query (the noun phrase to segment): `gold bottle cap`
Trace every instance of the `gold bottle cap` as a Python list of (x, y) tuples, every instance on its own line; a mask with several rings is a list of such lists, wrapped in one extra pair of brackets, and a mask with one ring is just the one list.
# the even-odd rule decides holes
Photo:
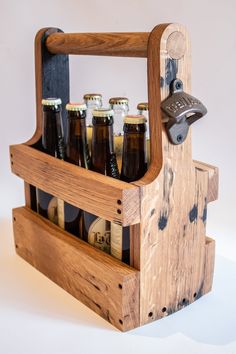
[(68, 103), (66, 106), (66, 110), (71, 111), (83, 111), (87, 109), (87, 107), (85, 103)]
[(142, 102), (138, 104), (137, 107), (138, 110), (142, 110), (147, 111), (148, 109), (148, 102)]
[(109, 104), (113, 105), (116, 104), (128, 104), (129, 100), (128, 98), (124, 97), (113, 97), (109, 99)]
[(114, 115), (114, 111), (112, 109), (106, 108), (100, 108), (93, 110), (92, 115), (95, 117), (107, 117), (112, 116)]
[(60, 98), (45, 98), (47, 99), (42, 99), (42, 105), (47, 106), (57, 106), (62, 104), (62, 102)]
[(83, 96), (84, 100), (95, 100), (100, 99), (100, 100), (102, 99), (102, 95), (101, 94), (93, 93), (89, 93), (87, 94), (86, 94)]
[(144, 115), (127, 115), (124, 119), (124, 123), (127, 124), (144, 124), (146, 121), (146, 119)]

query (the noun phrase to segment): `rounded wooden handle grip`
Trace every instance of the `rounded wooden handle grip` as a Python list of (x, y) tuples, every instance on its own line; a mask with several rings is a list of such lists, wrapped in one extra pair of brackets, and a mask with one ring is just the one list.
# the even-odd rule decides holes
[(130, 57), (147, 57), (147, 48), (149, 33), (147, 32), (125, 33), (53, 33), (49, 35), (46, 41), (47, 50), (53, 54), (68, 54), (91, 55), (109, 56)]

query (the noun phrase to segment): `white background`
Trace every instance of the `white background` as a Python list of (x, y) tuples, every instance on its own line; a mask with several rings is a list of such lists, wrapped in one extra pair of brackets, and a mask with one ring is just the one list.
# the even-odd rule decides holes
[[(96, 1), (28, 0), (0, 0), (0, 88), (1, 110), (0, 143), (0, 354), (17, 353), (120, 353), (163, 353), (236, 353), (236, 269), (235, 212), (236, 142), (235, 90), (236, 70), (236, 0), (197, 0), (145, 0)], [(58, 27), (67, 32), (138, 31), (148, 31), (161, 22), (181, 22), (188, 28), (192, 41), (193, 70), (192, 83), (192, 93), (203, 101), (208, 109), (208, 115), (193, 126), (193, 158), (216, 165), (220, 168), (220, 193), (218, 201), (209, 205), (208, 214), (207, 234), (217, 240), (217, 252), (213, 292), (183, 310), (162, 320), (124, 334), (119, 332), (15, 255), (10, 219), (12, 207), (24, 205), (23, 182), (11, 174), (8, 153), (8, 145), (23, 142), (32, 136), (35, 126), (35, 103), (33, 43), (35, 34), (40, 28), (49, 26)], [(123, 95), (130, 97), (133, 112), (137, 103), (146, 99), (146, 63), (144, 59), (75, 57), (71, 57), (71, 100), (81, 100), (83, 93), (90, 91), (102, 92), (106, 102), (108, 96)]]

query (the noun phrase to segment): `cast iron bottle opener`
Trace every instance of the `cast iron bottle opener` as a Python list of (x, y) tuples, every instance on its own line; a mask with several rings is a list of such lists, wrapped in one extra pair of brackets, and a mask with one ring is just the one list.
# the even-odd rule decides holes
[(166, 130), (169, 138), (172, 143), (176, 145), (181, 144), (186, 138), (188, 133), (189, 127), (193, 123), (204, 116), (207, 112), (206, 108), (199, 100), (183, 91), (183, 85), (182, 80), (176, 79), (171, 82), (170, 87), (170, 96), (161, 103), (161, 108), (164, 113), (168, 116), (168, 121), (166, 124)]

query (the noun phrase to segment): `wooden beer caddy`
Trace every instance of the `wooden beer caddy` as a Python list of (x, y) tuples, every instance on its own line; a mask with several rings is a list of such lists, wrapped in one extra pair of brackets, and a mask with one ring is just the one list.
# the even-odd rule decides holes
[[(23, 179), (25, 184), (25, 206), (13, 210), (13, 221), (16, 252), (29, 263), (75, 297), (122, 331), (129, 330), (163, 317), (181, 309), (211, 290), (214, 266), (215, 241), (205, 235), (207, 208), (207, 204), (217, 199), (218, 189), (218, 171), (216, 167), (192, 160), (191, 145), (191, 132), (182, 144), (174, 145), (169, 142), (161, 116), (160, 103), (169, 95), (169, 84), (176, 76), (183, 81), (185, 91), (189, 93), (191, 89), (191, 76), (190, 43), (188, 34), (182, 25), (174, 24), (162, 24), (157, 26), (149, 33), (95, 33), (65, 34), (58, 29), (48, 28), (38, 31), (35, 41), (37, 128), (35, 134), (27, 143), (10, 146), (11, 166), (12, 172)], [(140, 180), (129, 184), (76, 166), (54, 158), (40, 151), (41, 141), (42, 118), (41, 97), (61, 97), (64, 105), (69, 101), (69, 54), (147, 57), (148, 93), (150, 128), (150, 151), (151, 161), (147, 174)], [(118, 222), (124, 226), (130, 225), (131, 243), (131, 267), (123, 263), (69, 234), (35, 212), (35, 186), (67, 202), (105, 219)], [(66, 115), (63, 109), (63, 123), (66, 130)]]

